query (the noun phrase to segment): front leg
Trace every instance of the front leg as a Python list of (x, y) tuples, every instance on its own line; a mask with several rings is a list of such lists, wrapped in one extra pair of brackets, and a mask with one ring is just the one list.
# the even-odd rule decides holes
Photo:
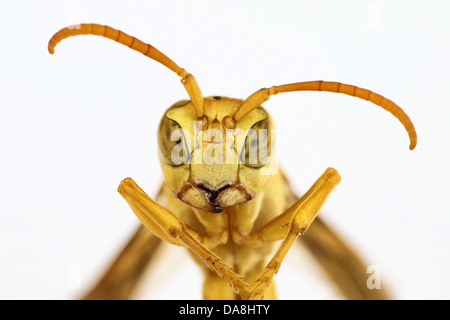
[[(284, 239), (290, 230), (290, 226), (295, 215), (304, 220), (301, 224), (305, 225), (305, 221), (309, 219), (311, 224), (318, 210), (322, 206), (332, 189), (339, 183), (340, 179), (339, 173), (334, 168), (328, 168), (310, 188), (307, 192), (285, 211), (274, 218), (258, 229), (255, 229), (246, 234), (239, 234), (238, 238), (239, 243), (258, 248), (269, 242), (272, 242)], [(305, 210), (307, 202), (309, 206), (313, 205), (320, 206), (316, 208), (309, 208), (309, 213)], [(298, 215), (300, 209), (304, 213)]]
[(122, 181), (118, 189), (119, 193), (123, 196), (139, 219), (148, 229), (162, 239), (175, 244), (187, 247), (194, 251), (204, 262), (233, 288), (236, 293), (243, 299), (248, 299), (250, 295), (246, 288), (248, 284), (244, 282), (242, 277), (234, 272), (231, 267), (223, 263), (219, 257), (209, 250), (220, 244), (223, 240), (219, 238), (201, 235), (186, 225), (175, 215), (167, 209), (151, 199), (130, 177)]
[[(265, 290), (271, 282), (274, 276), (278, 271), (287, 253), (292, 245), (295, 241), (298, 235), (303, 235), (307, 230), (315, 218), (326, 199), (339, 182), (341, 178), (335, 169), (328, 168), (304, 196), (291, 206), (285, 213), (271, 221), (261, 229), (249, 235), (249, 238), (257, 238), (261, 241), (268, 240), (278, 240), (274, 238), (281, 236), (283, 240), (273, 256), (262, 273), (255, 282), (255, 284), (251, 291), (250, 299), (262, 299), (264, 295)], [(289, 224), (284, 222), (290, 217)]]

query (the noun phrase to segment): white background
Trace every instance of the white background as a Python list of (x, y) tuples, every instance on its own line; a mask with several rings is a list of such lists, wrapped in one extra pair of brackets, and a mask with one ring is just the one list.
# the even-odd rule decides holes
[[(157, 63), (112, 41), (93, 36), (72, 38), (60, 44), (53, 56), (47, 53), (47, 42), (54, 32), (69, 24), (89, 22), (111, 25), (154, 45), (195, 76), (205, 95), (223, 95), (244, 98), (261, 87), (308, 80), (338, 81), (368, 88), (393, 100), (408, 112), (418, 131), (418, 147), (409, 152), (407, 135), (400, 123), (388, 113), (370, 103), (342, 95), (327, 93), (292, 93), (276, 96), (265, 104), (277, 123), (282, 166), (299, 192), (308, 188), (329, 165), (338, 169), (343, 180), (329, 199), (322, 214), (364, 257), (368, 264), (380, 266), (383, 284), (390, 288), (395, 299), (450, 299), (449, 210), (448, 198), (450, 117), (449, 64), (450, 1), (253, 1), (157, 1), (149, 2), (97, 1), (2, 1), (0, 8), (0, 299), (73, 299), (85, 290), (134, 229), (138, 221), (116, 190), (121, 179), (131, 175), (148, 194), (155, 194), (162, 178), (156, 156), (156, 126), (166, 107), (187, 96), (177, 76)], [(159, 259), (145, 298), (201, 298), (201, 274), (181, 249), (172, 247)], [(306, 263), (307, 256), (291, 253), (276, 278), (280, 299), (337, 298), (334, 290), (314, 267)]]

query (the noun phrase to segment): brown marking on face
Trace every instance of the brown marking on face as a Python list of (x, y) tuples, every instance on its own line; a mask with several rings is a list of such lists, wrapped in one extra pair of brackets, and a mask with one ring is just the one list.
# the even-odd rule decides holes
[(177, 197), (186, 203), (202, 210), (214, 213), (220, 213), (225, 208), (246, 202), (252, 199), (256, 195), (252, 195), (241, 183), (237, 184), (233, 182), (226, 181), (214, 187), (204, 181), (189, 181), (183, 185), (183, 186), (177, 194)]

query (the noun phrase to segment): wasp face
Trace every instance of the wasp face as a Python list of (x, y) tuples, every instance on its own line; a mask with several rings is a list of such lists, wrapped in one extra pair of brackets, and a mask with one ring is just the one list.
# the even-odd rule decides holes
[(175, 104), (166, 111), (159, 124), (158, 135), (159, 156), (162, 169), (167, 185), (174, 195), (190, 205), (206, 211), (218, 213), (224, 208), (248, 201), (255, 197), (262, 189), (274, 164), (274, 125), (270, 116), (262, 107), (258, 107), (238, 122), (233, 119), (233, 115), (241, 104), (242, 100), (215, 96), (204, 99), (204, 116), (200, 119), (196, 117), (194, 108), (190, 102), (185, 100)]

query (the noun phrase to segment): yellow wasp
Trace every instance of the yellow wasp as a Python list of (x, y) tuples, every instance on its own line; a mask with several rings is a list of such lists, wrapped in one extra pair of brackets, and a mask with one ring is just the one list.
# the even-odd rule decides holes
[(270, 115), (261, 105), (274, 94), (297, 91), (321, 91), (341, 93), (367, 100), (389, 111), (402, 123), (409, 135), (411, 151), (416, 146), (417, 138), (414, 126), (402, 109), (393, 102), (374, 92), (351, 85), (325, 81), (300, 82), (260, 89), (244, 100), (218, 96), (204, 97), (194, 77), (154, 47), (116, 29), (99, 24), (81, 24), (62, 29), (51, 38), (48, 47), (50, 54), (61, 40), (74, 35), (95, 35), (105, 37), (127, 46), (164, 65), (178, 75), (189, 96), (189, 100), (179, 101), (167, 109), (160, 122), (158, 132), (159, 159), (165, 180), (155, 200), (151, 199), (131, 178), (123, 179), (118, 189), (142, 224), (94, 288), (85, 295), (85, 299), (129, 299), (143, 272), (150, 263), (161, 240), (180, 246), (186, 247), (204, 271), (203, 295), (205, 299), (276, 299), (275, 289), (272, 281), (288, 251), (299, 235), (303, 237), (300, 242), (308, 248), (336, 284), (344, 296), (351, 299), (385, 299), (388, 294), (382, 290), (370, 290), (366, 284), (367, 275), (364, 263), (320, 218), (314, 219), (327, 197), (341, 179), (336, 169), (328, 168), (302, 197), (298, 198), (292, 191), (286, 178), (276, 164), (274, 123)]

